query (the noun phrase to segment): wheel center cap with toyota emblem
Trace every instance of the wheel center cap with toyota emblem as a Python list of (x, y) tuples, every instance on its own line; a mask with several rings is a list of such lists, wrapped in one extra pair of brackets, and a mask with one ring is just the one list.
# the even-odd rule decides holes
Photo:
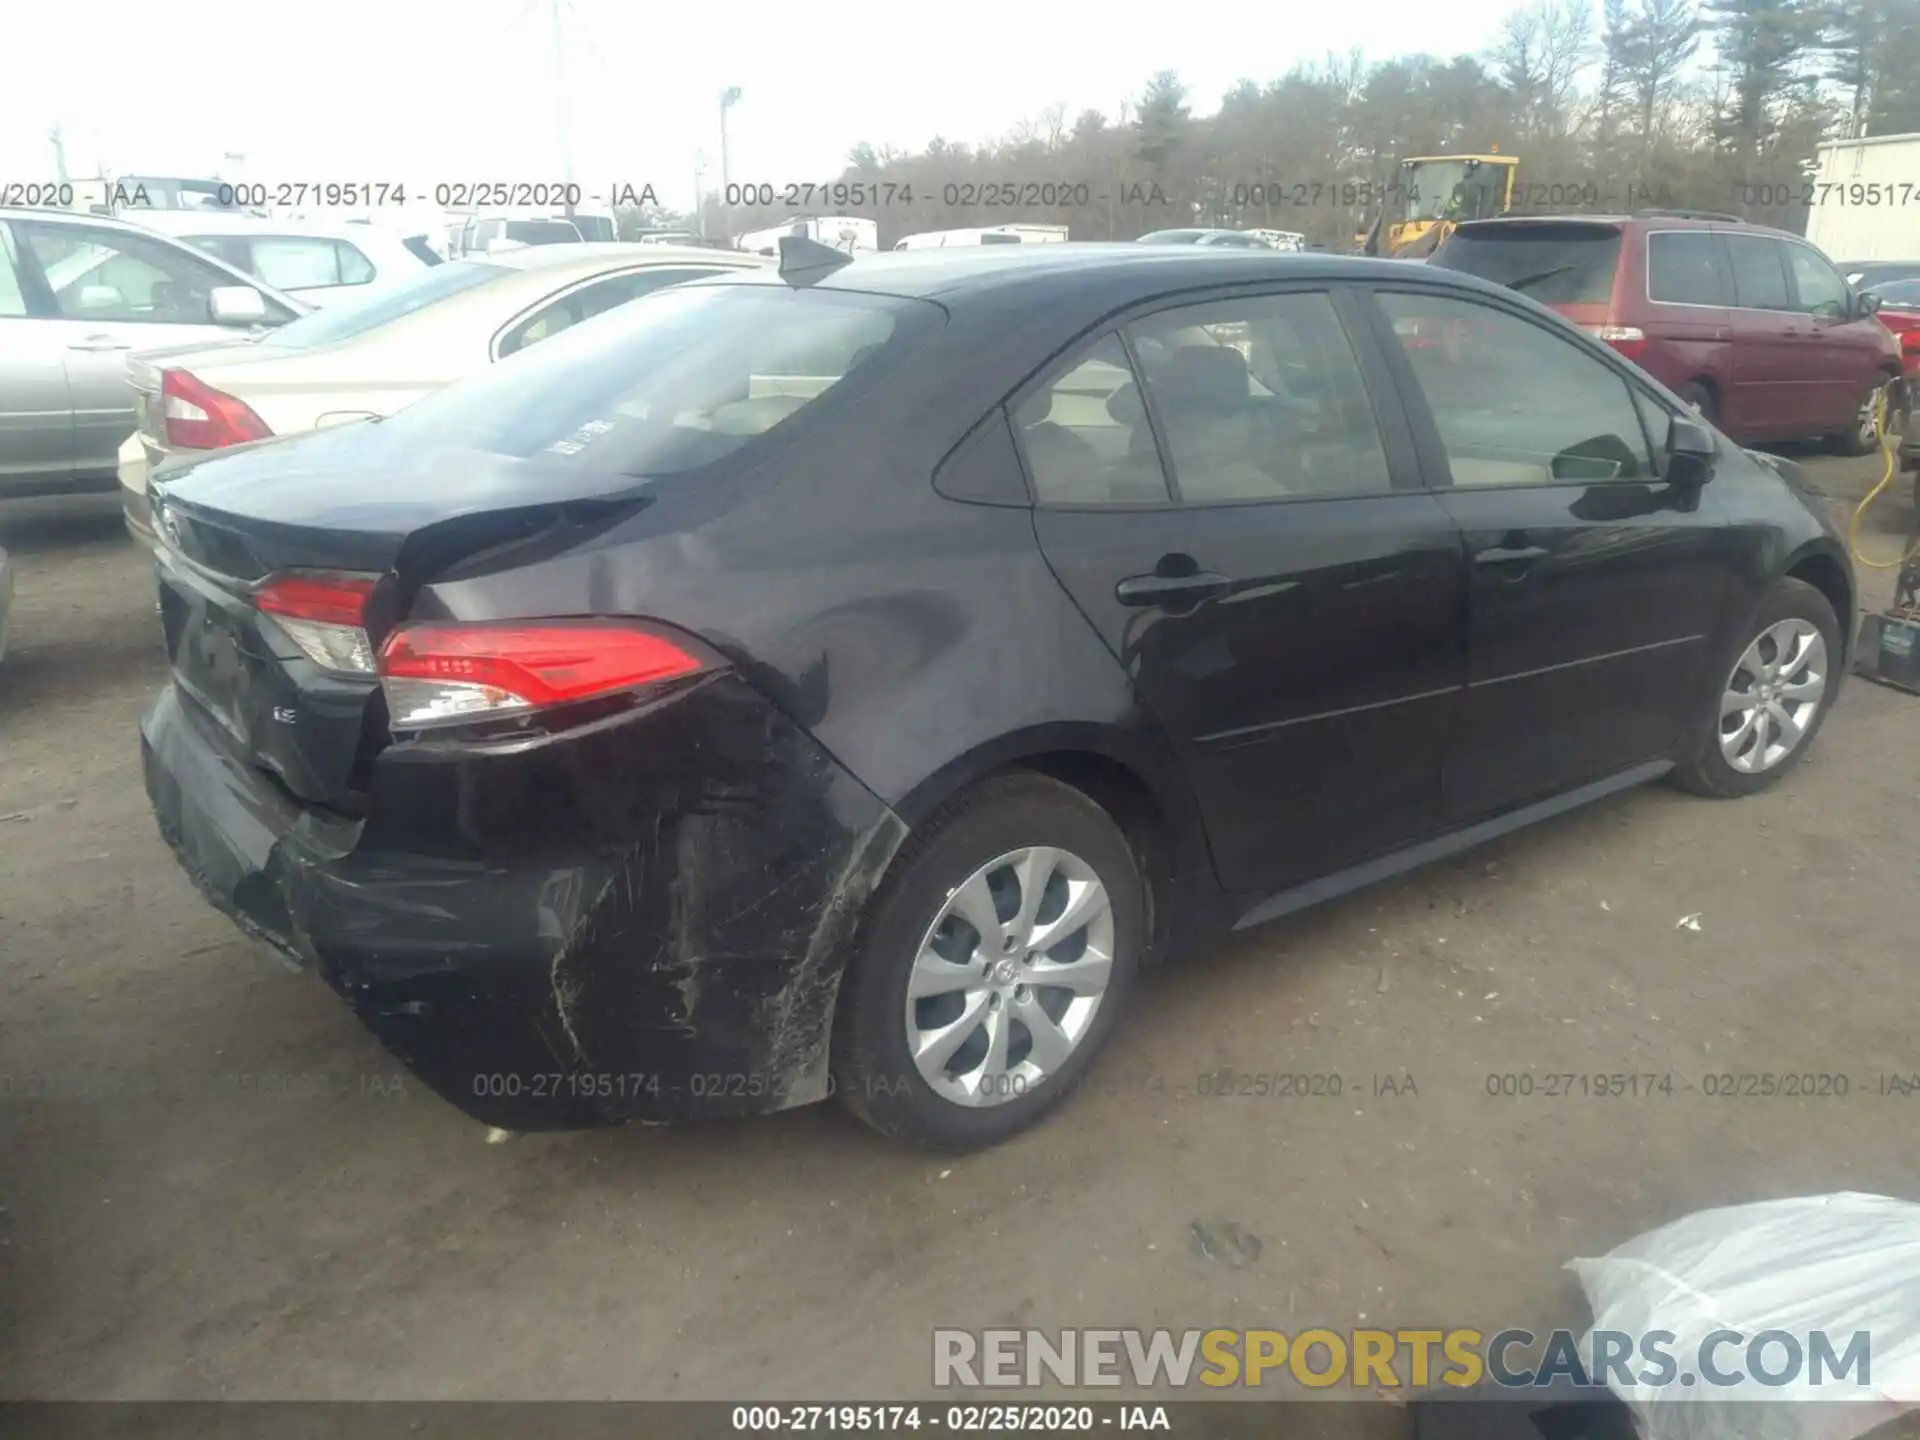
[(998, 984), (1013, 984), (1018, 978), (1019, 971), (1015, 962), (1009, 959), (1002, 959), (995, 964), (992, 971), (992, 977)]

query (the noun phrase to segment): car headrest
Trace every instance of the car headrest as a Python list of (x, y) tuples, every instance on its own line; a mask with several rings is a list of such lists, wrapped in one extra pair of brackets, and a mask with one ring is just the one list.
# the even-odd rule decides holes
[(1145, 422), (1145, 407), (1138, 385), (1132, 381), (1127, 381), (1111, 393), (1105, 405), (1108, 415), (1118, 424), (1126, 426), (1137, 426)]
[(1160, 382), (1160, 388), (1168, 405), (1212, 409), (1229, 409), (1245, 406), (1250, 396), (1249, 375), (1245, 359), (1238, 350), (1224, 346), (1186, 346), (1178, 349)]

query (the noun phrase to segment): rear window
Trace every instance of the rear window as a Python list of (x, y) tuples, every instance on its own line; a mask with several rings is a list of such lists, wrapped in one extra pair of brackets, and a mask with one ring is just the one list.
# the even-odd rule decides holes
[(429, 267), (443, 263), (444, 257), (434, 250), (427, 237), (423, 235), (406, 237), (402, 242), (407, 250)]
[(1706, 231), (1652, 231), (1648, 236), (1648, 297), (1656, 302), (1716, 307), (1733, 304), (1732, 282), (1718, 236)]
[(381, 423), (427, 443), (454, 445), (641, 478), (676, 474), (704, 467), (779, 429), (818, 404), (843, 381), (943, 318), (939, 307), (921, 300), (769, 285), (697, 284), (658, 292), (579, 324), (473, 378), (420, 400)]
[(503, 238), (529, 245), (577, 243), (582, 239), (582, 233), (571, 223), (564, 220), (516, 220), (505, 222)]
[(582, 239), (592, 242), (611, 242), (617, 240), (617, 227), (614, 218), (610, 216), (576, 215), (571, 218), (571, 223)]
[(399, 280), (370, 285), (358, 294), (279, 328), (267, 341), (274, 349), (311, 349), (353, 338), (513, 272), (503, 267), (464, 260), (417, 271)]
[(1871, 286), (1869, 292), (1879, 297), (1883, 306), (1892, 309), (1920, 309), (1920, 278), (1885, 282)]
[(1505, 286), (1546, 304), (1606, 304), (1611, 298), (1622, 237), (1618, 228), (1593, 225), (1525, 225), (1501, 224), (1459, 229), (1440, 246), (1429, 262), (1439, 267), (1470, 274)]

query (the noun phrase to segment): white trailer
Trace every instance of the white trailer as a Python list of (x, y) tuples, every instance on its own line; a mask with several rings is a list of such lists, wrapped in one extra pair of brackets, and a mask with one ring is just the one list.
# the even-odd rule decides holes
[(1002, 244), (1062, 243), (1068, 240), (1069, 232), (1067, 226), (1030, 224), (1004, 224), (996, 226), (925, 232), (906, 236), (895, 242), (894, 250)]
[(874, 220), (857, 217), (797, 217), (772, 228), (741, 235), (735, 242), (735, 248), (752, 253), (771, 256), (778, 254), (778, 241), (785, 236), (803, 237), (847, 252), (878, 251), (878, 225)]
[(1833, 142), (1818, 146), (1806, 193), (1810, 203), (1807, 238), (1838, 263), (1877, 261), (1920, 261), (1920, 132)]

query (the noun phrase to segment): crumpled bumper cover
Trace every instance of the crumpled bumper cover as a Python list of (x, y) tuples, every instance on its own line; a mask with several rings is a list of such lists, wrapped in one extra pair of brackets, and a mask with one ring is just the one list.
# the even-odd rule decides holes
[(208, 900), (248, 933), (323, 976), (379, 1039), (440, 1095), (480, 1122), (523, 1130), (754, 1114), (824, 1099), (837, 985), (863, 903), (905, 834), (899, 819), (816, 743), (743, 681), (726, 674), (657, 708), (540, 742), (490, 748), (444, 742), (391, 745), (375, 761), (368, 820), (355, 822), (301, 805), (235, 752), (216, 725), (170, 685), (141, 719), (145, 779), (161, 833)]

